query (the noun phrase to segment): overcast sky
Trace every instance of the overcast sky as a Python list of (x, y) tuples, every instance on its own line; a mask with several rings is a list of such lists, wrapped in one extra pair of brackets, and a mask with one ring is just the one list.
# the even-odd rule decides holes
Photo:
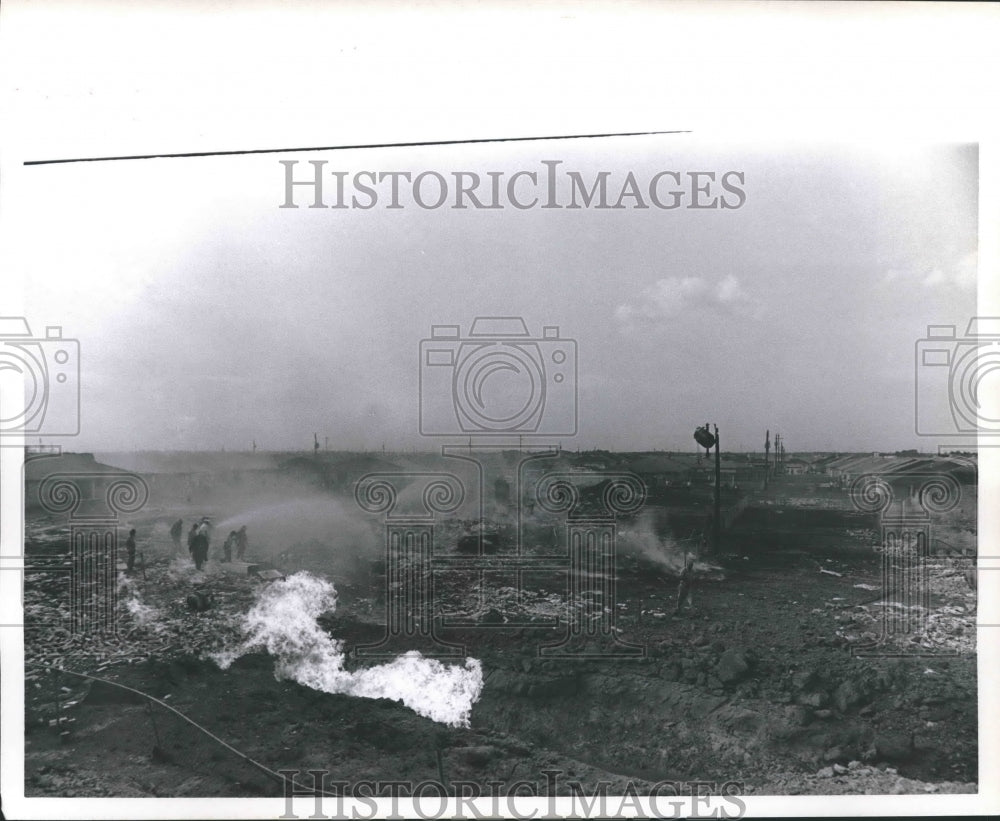
[[(31, 191), (21, 199), (27, 314), (36, 336), (55, 323), (81, 345), (82, 430), (71, 449), (181, 449), (310, 448), (314, 431), (336, 448), (438, 447), (418, 434), (419, 343), (436, 323), (468, 325), (478, 315), (521, 315), (534, 335), (550, 324), (578, 343), (579, 434), (557, 437), (565, 448), (692, 449), (692, 428), (706, 421), (719, 424), (726, 449), (760, 449), (766, 428), (781, 432), (790, 450), (929, 448), (914, 432), (914, 345), (930, 324), (966, 324), (976, 307), (977, 157), (975, 146), (704, 144), (690, 136), (659, 137), (39, 166), (30, 169)], [(587, 179), (605, 169), (615, 195), (630, 170), (643, 186), (658, 171), (742, 171), (747, 202), (739, 209), (422, 210), (409, 201), (403, 209), (280, 209), (284, 194), (282, 159), (298, 160), (300, 176), (311, 159), (326, 159), (328, 171), (405, 171), (543, 172), (542, 160), (558, 160)]]

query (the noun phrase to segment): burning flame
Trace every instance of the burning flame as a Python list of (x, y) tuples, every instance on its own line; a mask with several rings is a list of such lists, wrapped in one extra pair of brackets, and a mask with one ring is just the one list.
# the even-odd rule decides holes
[(119, 600), (124, 602), (124, 608), (130, 615), (135, 626), (158, 633), (164, 631), (163, 615), (157, 608), (143, 602), (136, 582), (124, 573), (119, 573), (117, 581)]
[(239, 656), (262, 648), (275, 658), (275, 674), (278, 679), (290, 679), (318, 691), (370, 698), (386, 698), (400, 701), (419, 715), (453, 726), (469, 727), (472, 706), (479, 698), (483, 685), (482, 667), (479, 660), (468, 658), (463, 665), (445, 665), (416, 651), (410, 651), (385, 664), (355, 671), (344, 670), (343, 642), (330, 637), (317, 623), (317, 616), (336, 609), (337, 594), (333, 584), (305, 572), (299, 572), (282, 581), (277, 581), (260, 589), (254, 604), (244, 617), (241, 627), (244, 637), (240, 647), (213, 655), (220, 667), (227, 669)]
[(155, 632), (162, 632), (163, 628), (162, 621), (162, 615), (158, 609), (143, 602), (137, 597), (134, 597), (125, 602), (127, 610), (131, 615), (136, 626), (144, 628), (151, 629)]

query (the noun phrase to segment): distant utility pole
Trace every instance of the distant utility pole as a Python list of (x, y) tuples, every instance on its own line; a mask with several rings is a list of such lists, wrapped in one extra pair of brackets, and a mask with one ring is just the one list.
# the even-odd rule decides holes
[(257, 444), (255, 440), (255, 438), (252, 443), (252, 451), (255, 453), (257, 449)]
[(771, 446), (769, 428), (766, 432), (765, 447), (765, 468), (764, 487), (767, 488), (769, 476), (769, 457)]
[(714, 445), (715, 453), (715, 475), (714, 512), (712, 548), (714, 555), (718, 554), (721, 536), (721, 472), (720, 449), (720, 438), (718, 426), (713, 424), (714, 434), (709, 430), (710, 424), (705, 422), (705, 426), (696, 429), (694, 437), (698, 445), (705, 448), (706, 457), (710, 454), (710, 450)]
[(318, 434), (314, 432), (314, 456), (318, 456), (318, 454), (320, 447), (318, 440)]
[(714, 540), (713, 549), (714, 555), (718, 555), (720, 545), (721, 533), (721, 474), (720, 451), (720, 440), (718, 427), (714, 424), (715, 448), (715, 487), (714, 510)]

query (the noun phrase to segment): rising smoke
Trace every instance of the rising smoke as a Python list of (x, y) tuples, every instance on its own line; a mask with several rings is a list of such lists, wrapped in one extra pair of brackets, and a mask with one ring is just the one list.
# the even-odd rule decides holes
[(254, 604), (244, 617), (242, 625), (243, 641), (238, 647), (218, 653), (212, 657), (225, 670), (241, 655), (264, 649), (275, 659), (275, 676), (279, 679), (289, 679), (319, 691), (368, 698), (387, 698), (401, 702), (418, 714), (451, 726), (469, 727), (472, 706), (479, 698), (483, 685), (482, 665), (477, 659), (466, 659), (464, 665), (446, 665), (412, 650), (388, 663), (354, 671), (345, 670), (343, 642), (329, 636), (317, 623), (317, 617), (336, 608), (337, 594), (333, 584), (305, 572), (299, 573), (261, 588)]
[(622, 556), (636, 555), (669, 572), (679, 573), (684, 564), (685, 549), (692, 550), (696, 545), (677, 542), (670, 536), (658, 534), (654, 518), (648, 511), (644, 511), (632, 524), (619, 530), (617, 542), (619, 550)]
[(647, 509), (633, 523), (619, 530), (617, 536), (617, 544), (621, 557), (638, 556), (669, 573), (678, 575), (683, 568), (686, 554), (692, 553), (696, 554), (695, 570), (705, 574), (714, 574), (720, 571), (719, 566), (698, 555), (700, 551), (700, 539), (694, 534), (684, 539), (676, 539), (664, 533), (661, 528), (657, 528), (654, 514)]

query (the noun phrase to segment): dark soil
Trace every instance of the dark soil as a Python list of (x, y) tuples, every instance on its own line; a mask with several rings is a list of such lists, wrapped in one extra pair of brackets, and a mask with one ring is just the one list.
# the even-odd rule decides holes
[[(331, 780), (504, 781), (527, 779), (546, 791), (545, 769), (592, 787), (600, 780), (742, 782), (748, 791), (827, 792), (830, 785), (816, 771), (880, 772), (941, 786), (944, 791), (974, 790), (978, 775), (974, 596), (958, 567), (943, 561), (932, 569), (931, 611), (953, 608), (955, 640), (934, 654), (868, 658), (851, 654), (877, 626), (881, 558), (871, 550), (872, 522), (847, 510), (813, 509), (787, 501), (750, 506), (725, 535), (716, 580), (701, 578), (694, 588), (694, 611), (673, 618), (675, 575), (641, 555), (621, 556), (614, 616), (620, 639), (646, 648), (639, 658), (571, 659), (540, 655), (539, 647), (558, 642), (563, 630), (545, 625), (506, 627), (511, 620), (501, 601), (480, 621), (490, 629), (443, 628), (438, 636), (482, 661), (486, 683), (468, 729), (454, 729), (420, 717), (398, 703), (326, 694), (275, 677), (271, 658), (248, 655), (225, 671), (198, 655), (210, 644), (196, 614), (185, 613), (191, 640), (104, 667), (66, 654), (57, 663), (138, 689), (159, 698), (269, 770), (329, 769)], [(281, 794), (281, 783), (162, 708), (70, 675), (28, 667), (25, 787), (28, 795), (231, 796)], [(338, 583), (339, 609), (322, 624), (349, 647), (378, 640), (384, 623), (382, 579), (373, 575)], [(172, 547), (150, 550), (144, 594), (150, 602), (182, 599), (184, 581), (165, 581)], [(252, 601), (252, 584), (217, 581), (221, 610), (237, 615)], [(35, 552), (59, 555), (66, 543), (28, 540)], [(456, 576), (442, 595), (460, 593), (477, 580)], [(282, 570), (320, 570), (290, 556)], [(857, 787), (857, 791), (892, 791), (892, 780)]]

